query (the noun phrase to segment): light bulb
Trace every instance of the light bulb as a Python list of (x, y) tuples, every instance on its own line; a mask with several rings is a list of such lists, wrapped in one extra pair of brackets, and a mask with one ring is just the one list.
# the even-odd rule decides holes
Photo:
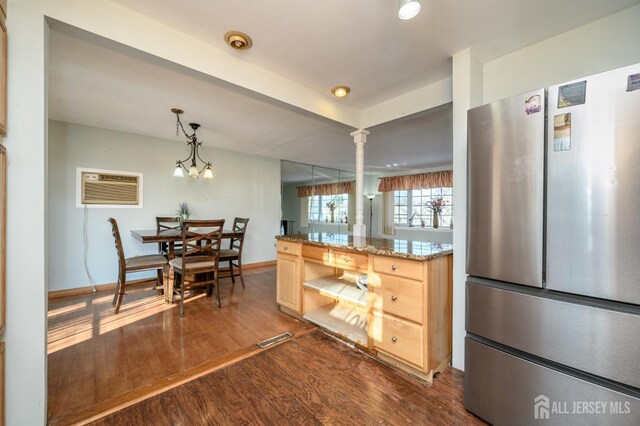
[(204, 179), (213, 179), (213, 171), (210, 166), (207, 166), (204, 171), (203, 176)]
[(195, 178), (199, 177), (198, 176), (198, 171), (196, 166), (194, 165), (192, 165), (189, 170), (189, 176)]
[(335, 86), (331, 91), (331, 93), (335, 96), (339, 98), (344, 97), (348, 94), (349, 94), (351, 89), (349, 87), (345, 86)]
[(398, 15), (399, 19), (406, 20), (413, 18), (420, 12), (421, 6), (418, 0), (400, 0), (400, 5)]
[(179, 163), (174, 170), (173, 176), (176, 177), (184, 177), (184, 172), (182, 167)]

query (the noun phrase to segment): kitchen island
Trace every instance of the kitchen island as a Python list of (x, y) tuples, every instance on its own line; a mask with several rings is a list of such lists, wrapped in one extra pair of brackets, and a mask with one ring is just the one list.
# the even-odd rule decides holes
[(430, 382), (434, 373), (441, 371), (449, 364), (451, 355), (452, 291), (452, 245), (425, 242), (387, 239), (368, 239), (356, 240), (345, 234), (314, 233), (310, 234), (277, 236), (277, 302), (283, 312), (316, 324), (341, 337), (385, 361)]

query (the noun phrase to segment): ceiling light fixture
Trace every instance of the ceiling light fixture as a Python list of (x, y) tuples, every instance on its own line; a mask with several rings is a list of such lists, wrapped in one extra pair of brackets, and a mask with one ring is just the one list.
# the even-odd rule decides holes
[(235, 31), (230, 31), (224, 34), (224, 38), (225, 42), (231, 47), (236, 50), (244, 50), (249, 49), (252, 45), (252, 39), (247, 35), (241, 32)]
[[(171, 112), (175, 114), (177, 119), (176, 126), (176, 136), (179, 136), (179, 130), (180, 128), (188, 140), (187, 143), (190, 149), (190, 153), (186, 160), (177, 160), (173, 175), (175, 177), (184, 177), (185, 170), (191, 178), (197, 178), (201, 174), (204, 179), (213, 179), (213, 173), (212, 164), (203, 160), (202, 159), (199, 154), (199, 149), (203, 142), (198, 141), (196, 132), (200, 125), (196, 123), (189, 123), (189, 126), (193, 129), (193, 134), (190, 135), (186, 132), (180, 119), (180, 115), (184, 113), (184, 111), (178, 108), (172, 108)], [(201, 170), (198, 170), (196, 158), (204, 165)], [(192, 161), (188, 170), (184, 164), (189, 161)]]
[(408, 20), (414, 17), (420, 12), (421, 6), (419, 0), (399, 0), (399, 6), (398, 17), (403, 20)]
[(350, 93), (351, 89), (349, 87), (345, 86), (337, 86), (332, 89), (331, 88), (331, 93), (335, 96), (339, 98), (345, 97), (346, 95)]

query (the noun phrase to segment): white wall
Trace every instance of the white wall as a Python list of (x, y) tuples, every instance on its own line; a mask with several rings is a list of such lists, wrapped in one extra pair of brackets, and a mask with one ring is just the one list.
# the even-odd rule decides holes
[(466, 292), (465, 286), (466, 278), (466, 255), (467, 209), (467, 113), (468, 109), (480, 105), (482, 101), (482, 64), (470, 49), (466, 49), (453, 56), (452, 64), (453, 80), (453, 145), (454, 153), (453, 182), (454, 228), (453, 243), (454, 247), (453, 270), (453, 311), (452, 334), (452, 364), (455, 368), (464, 369), (465, 350), (464, 343), (466, 333), (465, 328)]
[(280, 202), (280, 164), (279, 160), (208, 148), (202, 149), (201, 156), (213, 163), (215, 179), (211, 181), (187, 178), (174, 178), (172, 174), (176, 159), (187, 157), (187, 145), (175, 142), (108, 130), (55, 121), (49, 123), (49, 255), (54, 260), (49, 267), (49, 291), (85, 286), (89, 284), (83, 263), (83, 227), (84, 209), (75, 207), (76, 187), (76, 167), (84, 167), (137, 172), (143, 173), (144, 191), (143, 208), (87, 208), (88, 264), (91, 274), (97, 283), (111, 283), (117, 280), (117, 258), (108, 217), (114, 217), (118, 222), (126, 256), (157, 253), (157, 244), (142, 244), (132, 238), (129, 231), (135, 229), (155, 229), (155, 216), (174, 215), (180, 201), (188, 201), (194, 212), (192, 219), (226, 219), (225, 228), (230, 228), (235, 216), (250, 218), (243, 255), (243, 264), (275, 260), (274, 236), (279, 232)]
[(7, 147), (7, 199), (6, 294), (6, 329), (2, 338), (5, 343), (5, 424), (10, 425), (37, 425), (46, 423), (46, 323), (47, 299), (46, 274), (46, 208), (47, 144), (46, 97), (48, 32), (41, 13), (37, 8), (22, 1), (10, 0), (8, 6), (9, 18), (7, 22), (8, 38), (8, 132), (2, 143)]
[(485, 103), (566, 81), (640, 62), (640, 5), (638, 5), (543, 41), (484, 64), (484, 80), (483, 99)]

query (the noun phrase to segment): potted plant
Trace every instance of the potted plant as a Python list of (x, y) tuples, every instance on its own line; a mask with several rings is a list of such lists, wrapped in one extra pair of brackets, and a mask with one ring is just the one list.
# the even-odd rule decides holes
[(178, 215), (181, 221), (183, 221), (188, 220), (192, 213), (192, 211), (188, 204), (189, 203), (183, 201), (183, 202), (179, 203), (179, 208), (177, 212)]

